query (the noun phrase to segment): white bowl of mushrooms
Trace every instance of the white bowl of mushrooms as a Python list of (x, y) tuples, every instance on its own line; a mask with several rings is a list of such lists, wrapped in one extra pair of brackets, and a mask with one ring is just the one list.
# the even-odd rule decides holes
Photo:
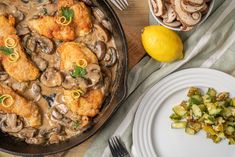
[(213, 8), (214, 4), (214, 0), (149, 0), (149, 6), (152, 14), (158, 23), (170, 29), (177, 31), (189, 31), (191, 30), (202, 23), (207, 19), (211, 12)]

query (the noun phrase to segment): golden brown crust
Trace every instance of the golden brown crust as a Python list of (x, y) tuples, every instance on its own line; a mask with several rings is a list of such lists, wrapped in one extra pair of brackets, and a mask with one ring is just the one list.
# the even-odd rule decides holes
[(3, 37), (13, 34), (16, 34), (16, 30), (14, 26), (15, 26), (15, 18), (13, 16), (9, 15), (8, 17), (1, 15), (0, 18), (0, 36)]
[(93, 63), (94, 63), (98, 64), (98, 60), (95, 54), (88, 49), (85, 45), (79, 43), (73, 42), (65, 42), (58, 47), (57, 51), (60, 55), (61, 59), (60, 69), (68, 72), (69, 71), (74, 69), (74, 65), (78, 64), (79, 62), (79, 60), (84, 59), (86, 60), (88, 64)]
[(35, 80), (39, 75), (39, 71), (37, 67), (28, 59), (21, 44), (20, 43), (20, 38), (16, 35), (16, 31), (13, 23), (14, 19), (12, 16), (10, 19), (4, 16), (0, 16), (0, 32), (4, 32), (4, 34), (2, 33), (0, 33), (0, 46), (4, 46), (4, 40), (8, 37), (10, 36), (17, 40), (18, 45), (13, 49), (18, 51), (20, 57), (17, 62), (11, 62), (9, 61), (7, 56), (2, 53), (0, 53), (2, 64), (5, 70), (9, 75), (15, 79), (20, 82), (32, 80)]
[(28, 125), (28, 126), (33, 127), (39, 127), (41, 124), (41, 117), (38, 106), (32, 102), (27, 100), (24, 98), (15, 93), (12, 89), (6, 86), (4, 86), (0, 84), (0, 95), (4, 94), (8, 94), (12, 96), (15, 101), (13, 105), (8, 108), (6, 108), (1, 105), (0, 106), (0, 111), (2, 111), (5, 113), (14, 113), (24, 118), (26, 121)]
[(70, 41), (74, 40), (77, 36), (83, 36), (91, 32), (92, 30), (92, 23), (91, 14), (89, 10), (83, 2), (80, 2), (75, 4), (73, 3), (75, 2), (62, 0), (58, 2), (58, 8), (60, 8), (63, 6), (71, 6), (71, 8), (74, 12), (74, 17), (72, 21), (69, 25), (65, 26), (63, 26), (57, 23), (55, 19), (59, 17), (49, 16), (44, 16), (38, 19), (34, 19), (30, 21), (29, 22), (28, 24), (31, 29), (42, 35), (52, 39), (53, 38), (60, 40), (66, 41)]
[(70, 6), (74, 5), (75, 1), (73, 0), (58, 0), (57, 5), (58, 10), (59, 10), (63, 7), (72, 7)]
[(79, 114), (77, 115), (92, 117), (96, 116), (99, 112), (99, 110), (101, 107), (104, 97), (104, 95), (101, 89), (96, 89), (89, 91), (86, 95), (81, 97), (78, 99), (77, 100), (72, 98), (70, 93), (72, 92), (68, 90), (65, 90), (64, 92), (66, 103), (66, 105), (70, 108), (72, 112)]
[(75, 32), (73, 26), (63, 26), (56, 23), (56, 17), (48, 16), (43, 16), (43, 17), (38, 19), (34, 19), (30, 21), (29, 22), (29, 27), (38, 33), (44, 36), (52, 39), (53, 38), (60, 40), (67, 41), (71, 41), (75, 39)]
[(89, 10), (85, 5), (83, 2), (80, 2), (76, 4), (71, 7), (74, 11), (74, 17), (73, 22), (74, 22), (77, 36), (83, 36), (91, 32), (92, 28), (92, 25), (91, 14)]

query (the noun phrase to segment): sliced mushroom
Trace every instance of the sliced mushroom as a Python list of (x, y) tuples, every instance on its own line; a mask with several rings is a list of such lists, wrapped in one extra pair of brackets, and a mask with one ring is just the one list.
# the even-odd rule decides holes
[(105, 20), (105, 16), (103, 12), (97, 7), (96, 7), (91, 10), (93, 10), (93, 14), (98, 21), (99, 22), (101, 23), (104, 18)]
[(34, 52), (35, 52), (36, 48), (36, 42), (35, 38), (34, 38), (29, 34), (25, 36), (24, 36), (23, 40), (23, 44), (27, 51), (27, 53), (31, 54), (30, 55)]
[(56, 94), (54, 102), (56, 103), (54, 104), (61, 104), (65, 103), (64, 94), (63, 93), (59, 93), (57, 94)]
[(207, 4), (206, 3), (205, 7), (200, 10), (200, 11), (202, 14), (206, 14), (208, 12), (209, 8)]
[(28, 0), (20, 0), (24, 3), (28, 3), (30, 1)]
[(35, 102), (39, 101), (42, 95), (41, 94), (41, 88), (37, 83), (33, 83), (29, 91), (30, 96)]
[(167, 12), (166, 16), (168, 17), (166, 18), (164, 18), (163, 23), (165, 20), (166, 23), (170, 23), (174, 21), (176, 18), (176, 14), (174, 10), (170, 5), (166, 3)]
[(196, 20), (199, 19), (201, 19), (201, 15), (202, 16), (200, 12), (194, 12), (196, 13), (192, 13), (192, 18)]
[(115, 48), (111, 47), (110, 47), (106, 53), (106, 54), (103, 60), (104, 64), (106, 67), (110, 67), (114, 65), (117, 61), (117, 53)]
[(8, 79), (9, 77), (9, 75), (4, 71), (0, 71), (0, 81), (4, 81)]
[(189, 27), (184, 25), (180, 27), (181, 30), (186, 32), (191, 30), (195, 27)]
[(86, 79), (90, 80), (90, 84), (88, 86), (90, 87), (95, 86), (99, 81), (100, 83), (100, 81), (102, 77), (101, 73), (101, 69), (99, 65), (97, 64), (89, 64), (86, 68), (87, 74), (85, 76)]
[(61, 85), (63, 81), (63, 77), (61, 73), (59, 72), (61, 71), (55, 70), (57, 69), (50, 67), (52, 68), (49, 68), (41, 75), (40, 80), (44, 86), (45, 85), (47, 87), (54, 87), (59, 86)]
[(2, 114), (1, 112), (0, 117), (0, 123), (1, 123), (5, 120), (7, 115), (6, 114)]
[(155, 9), (155, 15), (158, 16), (162, 16), (164, 13), (164, 1), (162, 0), (153, 0), (151, 1), (155, 4), (153, 6), (157, 7)]
[(28, 138), (24, 141), (29, 144), (38, 144), (36, 145), (40, 144), (44, 144), (46, 142), (45, 137), (34, 137), (32, 138)]
[(22, 36), (30, 33), (30, 31), (28, 27), (26, 26), (21, 25), (23, 24), (19, 24), (16, 26), (17, 34), (18, 36)]
[(54, 102), (55, 100), (56, 94), (53, 94), (49, 96), (43, 95), (43, 98), (47, 101), (49, 106), (51, 107), (54, 106)]
[(63, 81), (62, 86), (66, 89), (71, 89), (77, 86), (78, 85), (77, 82), (76, 78), (71, 77), (73, 76), (67, 75), (65, 78), (64, 83)]
[(29, 86), (28, 82), (13, 82), (15, 83), (11, 83), (13, 84), (11, 85), (13, 90), (19, 92), (25, 92), (25, 91), (28, 87)]
[(183, 0), (179, 0), (181, 5), (181, 7), (184, 11), (189, 13), (193, 13), (197, 12), (201, 10), (205, 7), (206, 4), (204, 2), (203, 5), (199, 6), (195, 6), (187, 4), (184, 3)]
[(63, 126), (70, 126), (70, 124), (72, 121), (70, 118), (64, 117), (60, 119), (55, 118), (57, 117), (51, 116), (50, 115), (50, 119), (54, 122)]
[(202, 18), (196, 19), (194, 19), (190, 13), (184, 11), (181, 7), (181, 1), (183, 0), (172, 0), (173, 4), (174, 3), (173, 7), (174, 5), (174, 9), (178, 16), (177, 16), (180, 20), (183, 23), (181, 24), (185, 24), (187, 26), (193, 26), (199, 23), (201, 19)]
[(194, 6), (199, 6), (203, 5), (204, 1), (205, 0), (183, 0), (184, 4), (188, 4)]
[(58, 111), (56, 108), (54, 108), (51, 113), (52, 116), (57, 119), (60, 120), (63, 118), (63, 115), (59, 112)]
[(109, 88), (110, 90), (111, 81), (109, 77), (105, 77), (104, 80), (102, 89), (103, 93), (107, 96), (110, 92)]
[(95, 45), (95, 49), (94, 53), (95, 53), (98, 59), (98, 60), (102, 60), (105, 56), (106, 50), (106, 44), (102, 41), (98, 40), (100, 41), (97, 41)]
[(80, 0), (86, 4), (86, 5), (91, 6), (93, 5), (93, 2), (90, 0)]
[(18, 136), (21, 138), (31, 138), (35, 136), (37, 132), (37, 129), (33, 128), (24, 128), (19, 132)]
[(62, 86), (66, 89), (70, 89), (77, 88), (78, 86), (85, 92), (86, 92), (88, 85), (87, 81), (84, 79), (80, 77), (74, 78), (72, 76), (68, 75), (65, 77), (64, 83), (63, 81)]
[(26, 35), (23, 39), (23, 43), (25, 47), (25, 48), (32, 52), (42, 52), (48, 54), (52, 54), (54, 49), (54, 43), (49, 39), (43, 36), (35, 35), (31, 36), (33, 35)]
[(54, 144), (59, 143), (59, 142), (64, 140), (64, 137), (60, 135), (58, 135), (58, 134), (53, 132), (53, 134), (52, 132), (49, 136), (48, 143), (50, 144)]
[(23, 126), (23, 122), (19, 119), (18, 119), (16, 114), (7, 114), (6, 117), (7, 118), (3, 121), (2, 121), (1, 125), (1, 129), (5, 132), (15, 133), (20, 131), (21, 129), (22, 131)]
[(54, 49), (54, 43), (49, 39), (43, 36), (35, 36), (35, 39), (37, 43), (37, 49), (42, 52), (48, 54), (52, 54)]
[(110, 40), (110, 35), (108, 31), (109, 30), (105, 30), (107, 29), (102, 26), (103, 25), (98, 24), (94, 24), (94, 27), (95, 33), (98, 39), (102, 41), (107, 42)]
[(73, 121), (69, 118), (64, 116), (66, 115), (65, 114), (69, 111), (68, 110), (67, 106), (60, 104), (56, 105), (53, 106), (48, 114), (48, 117), (54, 122), (63, 126), (70, 126), (70, 123)]
[(32, 58), (33, 61), (37, 66), (40, 70), (40, 71), (44, 71), (48, 66), (48, 62), (46, 60), (39, 56), (33, 55)]
[(62, 114), (64, 114), (68, 113), (69, 110), (67, 106), (63, 104), (58, 104), (56, 107), (58, 111)]
[(111, 32), (112, 32), (113, 28), (112, 30), (112, 25), (109, 20), (105, 19), (104, 18), (101, 22), (104, 27)]
[(182, 24), (180, 23), (182, 22), (176, 21), (170, 23), (166, 22), (165, 18), (163, 21), (163, 23), (166, 25), (172, 27), (178, 27)]

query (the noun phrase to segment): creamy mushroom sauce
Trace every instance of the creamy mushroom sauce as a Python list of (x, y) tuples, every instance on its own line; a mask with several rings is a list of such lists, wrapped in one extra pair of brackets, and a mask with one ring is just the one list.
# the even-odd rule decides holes
[[(56, 51), (56, 48), (63, 42), (49, 39), (31, 31), (27, 26), (28, 20), (45, 15), (55, 15), (57, 10), (55, 1), (45, 0), (36, 0), (32, 1), (28, 0), (1, 0), (0, 5), (0, 15), (6, 13), (11, 14), (16, 18), (17, 24), (16, 26), (17, 32), (28, 56), (37, 66), (40, 70), (41, 75), (37, 80), (28, 82), (18, 82), (9, 76), (1, 66), (0, 78), (0, 82), (10, 87), (19, 94), (27, 99), (35, 102), (40, 107), (42, 118), (42, 125), (38, 128), (30, 128), (21, 124), (25, 120), (21, 117), (17, 116), (14, 114), (6, 114), (1, 112), (0, 117), (2, 131), (21, 139), (30, 144), (53, 144), (71, 138), (72, 136), (80, 134), (88, 128), (92, 121), (92, 117), (80, 116), (71, 112), (64, 102), (63, 91), (64, 87), (61, 85), (57, 87), (47, 87), (43, 84), (56, 84), (56, 81), (61, 81), (65, 78), (63, 71), (59, 71), (60, 61), (60, 57)], [(111, 24), (99, 9), (94, 7), (89, 6), (90, 0), (85, 0), (86, 5), (91, 9), (93, 21), (93, 31), (84, 37), (78, 37), (75, 41), (84, 43), (93, 52), (101, 59), (100, 63), (102, 71), (102, 81), (90, 88), (101, 87), (106, 96), (109, 94), (112, 84), (115, 80), (116, 68), (117, 56), (114, 39), (111, 34), (112, 30)], [(101, 41), (98, 36), (99, 26), (102, 25), (102, 27), (110, 38), (108, 42)], [(51, 77), (56, 80), (42, 83), (42, 81), (49, 81), (47, 80), (43, 80), (42, 75), (47, 74), (46, 78)], [(65, 87), (74, 86), (73, 82), (67, 82), (63, 81)], [(5, 125), (8, 125), (15, 128), (14, 133), (8, 130)], [(104, 56), (111, 52), (112, 61), (104, 61), (110, 56)], [(82, 77), (80, 83), (84, 81)]]

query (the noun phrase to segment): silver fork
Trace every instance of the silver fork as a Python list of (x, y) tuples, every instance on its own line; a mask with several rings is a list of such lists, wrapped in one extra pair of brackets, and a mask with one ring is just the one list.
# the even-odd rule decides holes
[(131, 157), (124, 144), (121, 140), (120, 137), (113, 136), (115, 137), (110, 138), (108, 142), (109, 146), (110, 149), (113, 157)]
[(129, 5), (127, 0), (110, 0), (118, 9), (122, 11), (122, 10), (126, 9), (128, 5)]

